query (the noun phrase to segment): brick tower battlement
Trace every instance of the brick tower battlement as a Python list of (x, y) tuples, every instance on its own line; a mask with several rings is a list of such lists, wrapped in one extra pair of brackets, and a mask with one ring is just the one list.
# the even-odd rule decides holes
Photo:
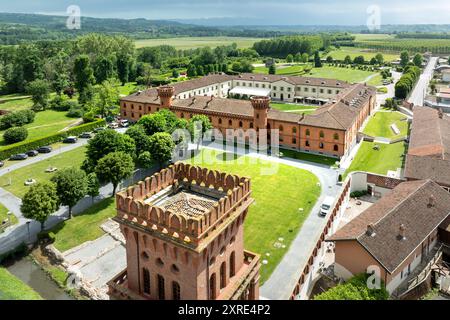
[(248, 207), (251, 202), (251, 188), (249, 179), (194, 166), (182, 163), (177, 163), (116, 195), (117, 203), (117, 215), (116, 220), (124, 221), (162, 235), (190, 247), (196, 247), (211, 234), (211, 232), (236, 212), (236, 208), (242, 205)]
[(161, 106), (166, 108), (170, 108), (172, 103), (172, 97), (174, 96), (175, 92), (175, 88), (172, 86), (162, 86), (157, 88), (158, 97), (159, 97), (161, 102)]
[(271, 101), (270, 97), (262, 96), (255, 96), (251, 98), (251, 102), (254, 109), (269, 109), (270, 107), (270, 101)]

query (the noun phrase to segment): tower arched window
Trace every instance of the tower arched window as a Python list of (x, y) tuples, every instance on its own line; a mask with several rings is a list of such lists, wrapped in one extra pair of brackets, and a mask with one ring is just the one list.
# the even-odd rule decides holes
[(253, 128), (254, 126), (252, 121), (250, 124), (250, 128)]
[(181, 113), (181, 118), (184, 118), (184, 113)]
[(306, 129), (306, 133), (305, 131), (306, 136), (310, 136), (310, 130), (308, 129)]
[(242, 128), (243, 126), (243, 122), (241, 121), (239, 121), (239, 127)]
[(226, 264), (224, 261), (221, 265), (220, 270), (220, 289), (222, 289), (226, 287)]
[(231, 125), (232, 127), (232, 120), (231, 119), (228, 121), (230, 127)]
[(229, 269), (230, 278), (234, 276), (235, 274), (235, 252), (233, 251), (230, 256), (229, 262), (229, 266), (230, 270)]
[(157, 280), (158, 278), (158, 296), (159, 300), (165, 300), (165, 280), (163, 276), (159, 275), (158, 274)]
[(172, 299), (175, 300), (180, 300), (181, 298), (181, 292), (179, 283), (174, 281), (173, 283), (172, 281)]
[(150, 273), (148, 269), (147, 268), (143, 268), (143, 290), (145, 294), (150, 294), (150, 288), (151, 282)]
[(334, 145), (334, 151), (339, 151), (339, 149), (338, 145)]
[(209, 291), (209, 299), (211, 300), (215, 300), (216, 298), (216, 274), (214, 273), (210, 276)]
[(220, 117), (218, 120), (219, 125), (220, 124), (222, 124), (222, 119)]

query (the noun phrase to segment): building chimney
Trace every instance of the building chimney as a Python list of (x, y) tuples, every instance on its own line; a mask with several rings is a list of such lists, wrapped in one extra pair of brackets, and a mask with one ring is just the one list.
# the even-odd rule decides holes
[(435, 200), (436, 200), (434, 196), (432, 194), (429, 198), (428, 205), (427, 204), (428, 208), (433, 208), (435, 205)]
[(399, 240), (406, 240), (406, 234), (405, 236), (406, 228), (404, 224), (400, 224), (399, 229), (399, 236), (398, 234)]
[(175, 88), (172, 86), (162, 86), (157, 88), (158, 96), (160, 99), (160, 101), (161, 107), (166, 108), (170, 108), (172, 103), (172, 99), (174, 95), (175, 91)]
[(374, 225), (373, 224), (369, 224), (367, 227), (366, 234), (367, 235), (371, 237), (374, 237), (376, 234), (374, 227)]

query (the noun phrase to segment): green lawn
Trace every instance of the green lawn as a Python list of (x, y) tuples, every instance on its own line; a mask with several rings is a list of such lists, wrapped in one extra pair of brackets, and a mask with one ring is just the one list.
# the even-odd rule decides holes
[[(330, 56), (335, 60), (343, 61), (347, 55), (351, 57), (352, 61), (356, 57), (362, 55), (366, 61), (369, 61), (379, 53), (377, 51), (360, 48), (342, 47), (331, 52), (325, 56), (327, 57)], [(399, 58), (399, 55), (397, 54), (379, 52), (382, 53), (385, 61), (390, 62), (395, 60)]]
[[(361, 171), (379, 174), (386, 175), (389, 170), (395, 171), (399, 168), (403, 168), (404, 166), (405, 155), (407, 151), (407, 146), (405, 143), (401, 142), (389, 145), (385, 144), (379, 144), (368, 142), (362, 142), (362, 144), (350, 167), (346, 170), (345, 176), (354, 171)], [(378, 151), (373, 149), (374, 145), (378, 145), (380, 149)]]
[[(255, 203), (251, 206), (244, 225), (245, 239), (245, 249), (261, 254), (261, 260), (267, 260), (268, 263), (261, 266), (261, 283), (265, 282), (288, 249), (317, 200), (321, 191), (317, 177), (307, 171), (288, 166), (266, 161), (259, 160), (245, 156), (226, 161), (223, 152), (208, 150), (203, 150), (198, 156), (190, 160), (190, 162), (201, 166), (250, 177), (252, 181), (253, 196)], [(261, 168), (278, 167), (277, 173), (269, 175), (261, 175)], [(276, 248), (277, 242), (286, 247)]]
[(238, 48), (247, 48), (252, 47), (255, 42), (263, 40), (262, 38), (231, 37), (219, 36), (217, 37), (191, 37), (169, 38), (148, 39), (142, 40), (136, 40), (135, 43), (137, 48), (147, 47), (151, 47), (163, 45), (169, 45), (174, 47), (179, 50), (193, 49), (205, 47), (209, 47), (214, 48), (218, 46), (229, 45), (233, 43), (237, 44)]
[(128, 82), (130, 83), (126, 83), (124, 86), (120, 86), (119, 89), (119, 91), (120, 95), (124, 95), (127, 96), (134, 92), (136, 88), (136, 82)]
[(96, 204), (83, 213), (79, 215), (74, 216), (71, 220), (65, 221), (56, 226), (52, 231), (55, 235), (55, 239), (54, 246), (62, 252), (75, 247), (85, 242), (95, 240), (104, 234), (103, 230), (100, 227), (107, 219), (115, 216), (116, 213), (115, 198), (108, 198)]
[(3, 95), (5, 96), (0, 96), (0, 110), (17, 111), (31, 108), (33, 104), (32, 100), (28, 96), (18, 95)]
[(330, 166), (330, 167), (335, 166), (338, 159), (330, 157), (303, 152), (300, 152), (288, 149), (280, 149), (281, 153), (282, 151), (283, 157), (293, 158), (294, 159), (306, 161)]
[(9, 272), (4, 268), (0, 267), (0, 300), (42, 300), (41, 296), (31, 288)]
[[(62, 112), (51, 110), (47, 110), (45, 111), (37, 112), (35, 118), (34, 122), (23, 126), (28, 129), (28, 136), (25, 141), (31, 140), (53, 134), (59, 132), (70, 125), (76, 123), (81, 119), (70, 118), (66, 116), (66, 112)], [(3, 135), (4, 131), (0, 131), (0, 146), (5, 146)]]
[[(276, 73), (277, 75), (294, 76), (301, 75), (305, 72), (304, 71), (305, 64), (295, 64), (291, 66), (287, 66), (279, 65), (278, 64)], [(264, 66), (259, 66), (261, 67), (255, 67), (253, 72), (259, 74), (268, 74), (270, 69)]]
[(357, 83), (364, 82), (369, 76), (378, 74), (375, 72), (373, 72), (355, 69), (349, 68), (344, 68), (325, 65), (320, 68), (313, 68), (309, 74), (305, 74), (305, 76), (309, 76), (313, 77), (331, 79), (336, 79), (353, 83)]
[(297, 104), (281, 103), (272, 102), (271, 104), (271, 108), (281, 111), (289, 111), (304, 110), (317, 109), (317, 106), (310, 106)]
[[(67, 167), (80, 167), (85, 158), (85, 147), (83, 146), (70, 151), (58, 154), (48, 159), (19, 169), (0, 177), (0, 186), (17, 196), (22, 198), (29, 188), (24, 185), (25, 180), (32, 178), (39, 182), (50, 180), (53, 175), (52, 173), (46, 173), (45, 170), (50, 167), (55, 167), (60, 170)], [(11, 178), (11, 185), (8, 185), (10, 181)]]
[[(18, 221), (16, 217), (12, 214), (13, 215), (8, 216), (8, 209), (1, 204), (0, 205), (0, 224), (4, 221), (9, 218), (11, 219), (10, 223), (12, 223), (9, 225), (13, 225), (17, 223)], [(0, 228), (0, 234), (2, 231), (1, 226)]]
[[(408, 118), (400, 112), (386, 112), (382, 111), (380, 112), (376, 112), (369, 122), (365, 128), (363, 132), (369, 136), (378, 137), (382, 137), (386, 138), (393, 139), (404, 137), (408, 135), (408, 131), (409, 127), (408, 121), (401, 121)], [(396, 124), (401, 133), (398, 135), (395, 134), (390, 127), (392, 124)]]

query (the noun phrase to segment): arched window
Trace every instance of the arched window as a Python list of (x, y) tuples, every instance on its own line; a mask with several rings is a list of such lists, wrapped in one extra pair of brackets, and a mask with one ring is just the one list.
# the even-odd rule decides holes
[(220, 288), (222, 289), (226, 287), (226, 264), (224, 261), (221, 265), (220, 270)]
[(250, 124), (250, 128), (253, 128), (254, 126), (252, 121)]
[(241, 121), (239, 121), (239, 127), (242, 128), (243, 126), (243, 122)]
[(181, 299), (181, 295), (180, 286), (176, 281), (172, 282), (172, 296), (173, 300), (179, 300)]
[(324, 149), (324, 144), (322, 143), (319, 144), (320, 149)]
[(158, 294), (159, 300), (165, 300), (165, 281), (163, 276), (159, 275), (158, 276)]
[(294, 134), (297, 133), (297, 129), (298, 128), (294, 127), (293, 126), (292, 131)]
[(181, 118), (184, 118), (184, 113), (181, 113)]
[(230, 256), (229, 266), (230, 270), (229, 272), (230, 274), (230, 278), (234, 276), (235, 274), (235, 252), (233, 251)]
[(232, 120), (231, 119), (228, 121), (230, 127), (231, 125), (232, 127)]
[(215, 300), (216, 298), (216, 274), (214, 273), (210, 276), (209, 291), (209, 296), (210, 300)]
[(306, 136), (310, 136), (310, 130), (308, 129), (306, 129), (306, 133), (305, 131)]
[(339, 140), (339, 136), (336, 132), (334, 135), (334, 140)]
[(151, 281), (150, 274), (149, 270), (147, 268), (143, 268), (143, 290), (145, 294), (150, 294), (150, 287)]
[(279, 131), (282, 132), (283, 131), (283, 127), (281, 124), (279, 127)]
[(296, 138), (293, 138), (292, 141), (293, 144), (296, 144)]
[(305, 142), (305, 146), (308, 147), (310, 146), (310, 142), (308, 140)]
[(334, 151), (339, 151), (339, 149), (338, 145), (334, 145)]
[(320, 138), (324, 138), (324, 132), (322, 131), (321, 130), (319, 134)]
[(222, 124), (222, 119), (220, 117), (218, 120), (219, 125), (220, 124)]

